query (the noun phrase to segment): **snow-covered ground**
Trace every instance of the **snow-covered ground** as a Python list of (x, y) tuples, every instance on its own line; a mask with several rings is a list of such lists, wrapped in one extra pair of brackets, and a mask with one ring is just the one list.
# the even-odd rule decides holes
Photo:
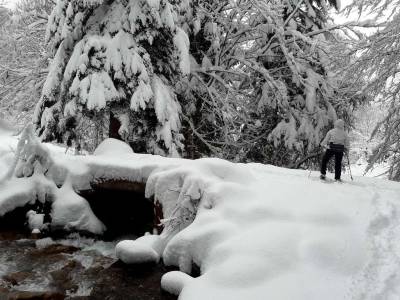
[[(294, 171), (259, 165), (249, 165), (241, 170), (227, 172), (220, 182), (211, 184), (215, 201), (211, 209), (203, 208), (197, 216), (193, 224), (176, 235), (168, 244), (163, 253), (164, 261), (168, 264), (180, 265), (184, 270), (192, 260), (201, 266), (202, 276), (190, 281), (186, 280), (181, 295), (181, 299), (381, 299), (398, 299), (400, 295), (400, 244), (397, 238), (400, 233), (400, 185), (384, 181), (359, 178), (352, 182), (347, 178), (345, 184), (324, 184), (315, 179), (318, 174), (312, 174), (310, 179), (304, 171)], [(177, 278), (166, 280), (167, 289), (173, 290), (171, 286), (179, 286), (183, 279)]]
[(361, 157), (351, 165), (351, 170), (353, 175), (358, 176), (362, 176), (376, 178), (387, 179), (388, 177), (389, 164), (387, 163), (380, 163), (375, 164), (372, 168), (367, 171), (369, 172), (365, 172), (368, 166), (368, 162), (367, 161), (364, 157)]
[[(94, 180), (109, 177), (146, 183), (146, 196), (152, 196), (163, 205), (165, 229), (161, 235), (147, 235), (132, 242), (124, 241), (115, 248), (118, 257), (128, 263), (162, 259), (165, 264), (178, 266), (182, 272), (168, 272), (162, 279), (163, 288), (179, 295), (182, 300), (213, 299), (224, 300), (299, 299), (400, 299), (400, 184), (376, 178), (356, 177), (353, 182), (345, 173), (345, 183), (323, 183), (318, 180), (318, 174), (300, 170), (291, 170), (258, 164), (235, 164), (217, 159), (204, 159), (193, 161), (134, 154), (121, 150), (117, 143), (110, 142), (95, 156), (78, 157), (66, 156), (61, 153), (51, 154), (52, 166), (47, 173), (47, 179), (58, 183), (67, 182), (73, 190), (79, 189)], [(9, 185), (21, 183), (27, 178), (11, 180), (0, 186), (0, 211), (10, 207), (4, 196)], [(201, 268), (201, 276), (194, 278), (181, 273), (190, 273), (193, 263)], [(0, 145), (4, 145), (9, 138), (3, 136)], [(119, 155), (112, 155), (116, 147)]]

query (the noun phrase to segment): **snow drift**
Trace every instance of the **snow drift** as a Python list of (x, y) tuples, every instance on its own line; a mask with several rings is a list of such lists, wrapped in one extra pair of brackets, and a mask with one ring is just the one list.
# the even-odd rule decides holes
[[(113, 147), (120, 147), (108, 141), (107, 150), (96, 156), (70, 156), (48, 151), (49, 157), (45, 160), (39, 158), (42, 151), (35, 152), (36, 159), (27, 158), (18, 162), (14, 176), (0, 185), (0, 210), (2, 214), (24, 204), (22, 200), (10, 201), (19, 190), (14, 187), (19, 186), (35, 194), (37, 185), (53, 184), (57, 189), (67, 182), (71, 191), (78, 191), (90, 187), (92, 183), (112, 179), (146, 183), (146, 197), (162, 204), (164, 231), (159, 235), (146, 235), (134, 241), (124, 241), (116, 246), (116, 255), (126, 263), (158, 262), (161, 258), (165, 264), (178, 266), (181, 272), (167, 273), (162, 280), (163, 289), (180, 295), (180, 299), (321, 299), (398, 299), (400, 295), (400, 244), (397, 240), (400, 235), (400, 184), (377, 179), (361, 178), (341, 184), (337, 183), (321, 183), (313, 173), (309, 178), (307, 171), (291, 170), (258, 164), (235, 164), (217, 159), (202, 159), (194, 161), (136, 154), (118, 150), (118, 155), (113, 155)], [(83, 205), (80, 210), (87, 218), (81, 223), (91, 230), (101, 230), (101, 223), (90, 211), (90, 207)], [(190, 276), (193, 264), (200, 267), (201, 275), (196, 278)], [(33, 176), (24, 177), (18, 170), (30, 170), (34, 168)], [(65, 206), (58, 214), (67, 216), (72, 207)], [(53, 210), (68, 199), (57, 198)], [(64, 224), (76, 224), (76, 220), (64, 220)], [(27, 202), (36, 197), (23, 197)], [(24, 145), (29, 148), (30, 140)]]

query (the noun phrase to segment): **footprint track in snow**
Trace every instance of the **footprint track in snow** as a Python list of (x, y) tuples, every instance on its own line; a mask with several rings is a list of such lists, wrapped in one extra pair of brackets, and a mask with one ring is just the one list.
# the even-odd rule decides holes
[[(355, 279), (353, 292), (356, 294), (351, 299), (374, 300), (396, 299), (396, 295), (399, 295), (399, 290), (395, 290), (400, 286), (400, 243), (397, 242), (400, 236), (400, 222), (399, 218), (400, 202), (396, 201), (380, 201), (381, 198), (386, 199), (400, 199), (398, 192), (382, 190), (378, 192), (375, 188), (373, 194), (371, 201), (375, 211), (375, 216), (369, 225), (367, 232), (368, 237), (369, 250), (371, 257), (368, 263), (362, 272), (360, 278)], [(389, 193), (393, 194), (382, 197), (381, 193)]]

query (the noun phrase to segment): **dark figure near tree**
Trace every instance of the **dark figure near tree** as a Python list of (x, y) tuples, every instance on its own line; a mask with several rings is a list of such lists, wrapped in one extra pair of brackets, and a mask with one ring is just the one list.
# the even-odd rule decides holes
[(344, 153), (348, 153), (349, 147), (349, 139), (347, 134), (344, 130), (344, 120), (339, 119), (334, 123), (334, 128), (329, 131), (324, 139), (320, 145), (327, 149), (322, 160), (321, 169), (321, 173), (320, 178), (324, 180), (326, 176), (327, 165), (330, 159), (334, 156), (335, 158), (335, 180), (341, 181), (341, 177), (342, 161)]

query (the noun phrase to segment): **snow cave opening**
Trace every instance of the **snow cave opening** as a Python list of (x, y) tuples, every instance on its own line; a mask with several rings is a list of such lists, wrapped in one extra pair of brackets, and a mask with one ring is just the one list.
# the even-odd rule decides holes
[(109, 181), (92, 185), (92, 189), (87, 191), (80, 192), (80, 195), (88, 201), (94, 214), (101, 220), (106, 227), (105, 237), (113, 238), (130, 235), (141, 236), (148, 232), (152, 232), (155, 227), (155, 207), (152, 201), (145, 197), (145, 184), (125, 181)]
[(3, 232), (11, 231), (22, 232), (26, 230), (27, 226), (27, 213), (32, 210), (33, 211), (44, 214), (44, 219), (42, 220), (46, 223), (52, 221), (50, 216), (51, 212), (51, 203), (47, 198), (45, 202), (42, 202), (36, 199), (36, 201), (32, 203), (28, 203), (26, 206), (18, 207), (0, 217), (0, 231)]

